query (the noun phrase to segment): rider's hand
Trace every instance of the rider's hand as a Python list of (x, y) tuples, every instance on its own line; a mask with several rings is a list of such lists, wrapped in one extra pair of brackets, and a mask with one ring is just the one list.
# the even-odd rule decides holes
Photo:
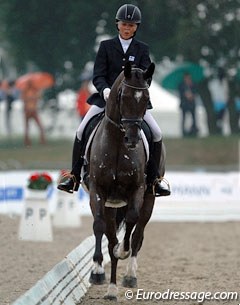
[(107, 101), (110, 93), (110, 88), (105, 88), (103, 91), (103, 96), (105, 101)]

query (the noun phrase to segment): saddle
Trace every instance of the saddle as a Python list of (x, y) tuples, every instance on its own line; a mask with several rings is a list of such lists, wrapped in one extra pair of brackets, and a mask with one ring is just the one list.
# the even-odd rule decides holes
[(103, 118), (104, 116), (104, 112), (102, 112), (92, 117), (87, 124), (83, 132), (82, 138), (84, 150), (82, 151), (85, 151), (88, 141), (91, 135), (96, 127), (100, 122)]

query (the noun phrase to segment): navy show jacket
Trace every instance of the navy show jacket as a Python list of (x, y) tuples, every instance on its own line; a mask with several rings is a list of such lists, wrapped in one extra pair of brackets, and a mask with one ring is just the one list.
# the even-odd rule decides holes
[(89, 99), (89, 104), (94, 104), (100, 107), (105, 107), (105, 102), (103, 98), (103, 90), (106, 88), (111, 88), (114, 82), (118, 76), (122, 71), (126, 62), (129, 61), (136, 67), (145, 70), (148, 68), (151, 63), (149, 53), (149, 49), (148, 45), (134, 38), (132, 40), (125, 54), (123, 50), (118, 36), (114, 37), (114, 38), (107, 40), (101, 42), (96, 57), (94, 66), (93, 79), (93, 83), (96, 88), (98, 92), (92, 95)]

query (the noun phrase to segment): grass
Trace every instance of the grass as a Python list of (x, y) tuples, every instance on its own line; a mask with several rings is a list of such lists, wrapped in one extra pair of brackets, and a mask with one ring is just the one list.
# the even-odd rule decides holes
[(239, 169), (239, 137), (235, 136), (226, 137), (218, 136), (211, 136), (204, 138), (194, 138), (172, 139), (167, 139), (165, 140), (167, 151), (167, 166), (171, 168), (175, 169), (183, 167), (188, 168), (196, 168), (220, 170), (235, 170)]
[[(166, 168), (170, 170), (206, 169), (207, 170), (239, 170), (239, 137), (235, 136), (224, 137), (220, 136), (212, 136), (204, 138), (167, 138), (164, 140), (167, 151), (167, 163)], [(46, 145), (39, 145), (35, 139), (32, 146), (27, 148), (23, 145), (22, 138), (13, 138), (10, 140), (5, 138), (0, 141), (0, 170), (11, 169), (69, 169), (71, 164), (72, 141), (68, 139), (54, 140), (49, 140)]]
[(72, 144), (70, 140), (49, 140), (46, 145), (41, 145), (35, 140), (30, 148), (23, 145), (22, 139), (16, 138), (9, 141), (6, 140), (0, 141), (0, 159), (2, 162), (2, 167), (4, 167), (3, 163), (5, 163), (8, 168), (27, 169), (56, 169), (69, 168), (71, 163), (71, 156)]

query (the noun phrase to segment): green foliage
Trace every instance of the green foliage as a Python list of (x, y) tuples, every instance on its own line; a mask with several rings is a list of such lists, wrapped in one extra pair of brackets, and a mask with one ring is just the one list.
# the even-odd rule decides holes
[(6, 26), (5, 37), (10, 43), (11, 47), (9, 51), (16, 60), (15, 61), (18, 70), (23, 72), (26, 67), (26, 62), (33, 62), (38, 68), (55, 74), (64, 72), (64, 63), (68, 61), (72, 62), (74, 68), (80, 70), (83, 66), (85, 62), (93, 59), (94, 53), (93, 49), (95, 37), (95, 29), (98, 18), (96, 10), (92, 10), (92, 2), (75, 1), (61, 2), (54, 0), (49, 1), (45, 0), (40, 1), (32, 0), (14, 0), (8, 1), (2, 0), (0, 7), (0, 22)]
[(240, 23), (239, 0), (224, 0), (220, 1), (210, 0), (201, 1), (197, 0), (188, 0), (186, 1), (179, 1), (179, 4), (175, 6), (176, 14), (179, 16), (178, 21), (177, 35), (176, 36), (177, 48), (176, 52), (182, 54), (191, 61), (198, 61), (204, 59), (213, 66), (217, 66), (224, 63), (227, 69), (237, 64), (239, 56), (239, 48), (240, 46), (237, 34)]
[[(94, 60), (95, 54), (94, 50), (97, 35), (102, 34), (116, 35), (115, 20), (116, 9), (125, 2), (117, 0), (106, 1), (100, 0), (71, 0), (67, 1), (47, 0), (0, 0), (0, 42), (7, 41), (9, 46), (8, 51), (15, 60), (19, 73), (26, 72), (28, 62), (32, 62), (37, 68), (57, 74), (63, 74), (67, 72), (64, 63), (68, 61), (72, 63), (71, 73), (75, 76), (79, 75), (86, 62)], [(220, 62), (224, 62), (227, 68), (235, 68), (239, 62), (239, 51), (240, 47), (238, 31), (240, 21), (239, 0), (140, 0), (131, 2), (141, 7), (143, 21), (136, 36), (149, 44), (154, 61), (161, 61), (164, 56), (174, 59), (179, 55), (183, 56), (186, 60), (196, 62), (203, 59), (212, 66), (217, 66)], [(97, 33), (96, 29), (100, 20), (104, 20), (103, 33)]]

